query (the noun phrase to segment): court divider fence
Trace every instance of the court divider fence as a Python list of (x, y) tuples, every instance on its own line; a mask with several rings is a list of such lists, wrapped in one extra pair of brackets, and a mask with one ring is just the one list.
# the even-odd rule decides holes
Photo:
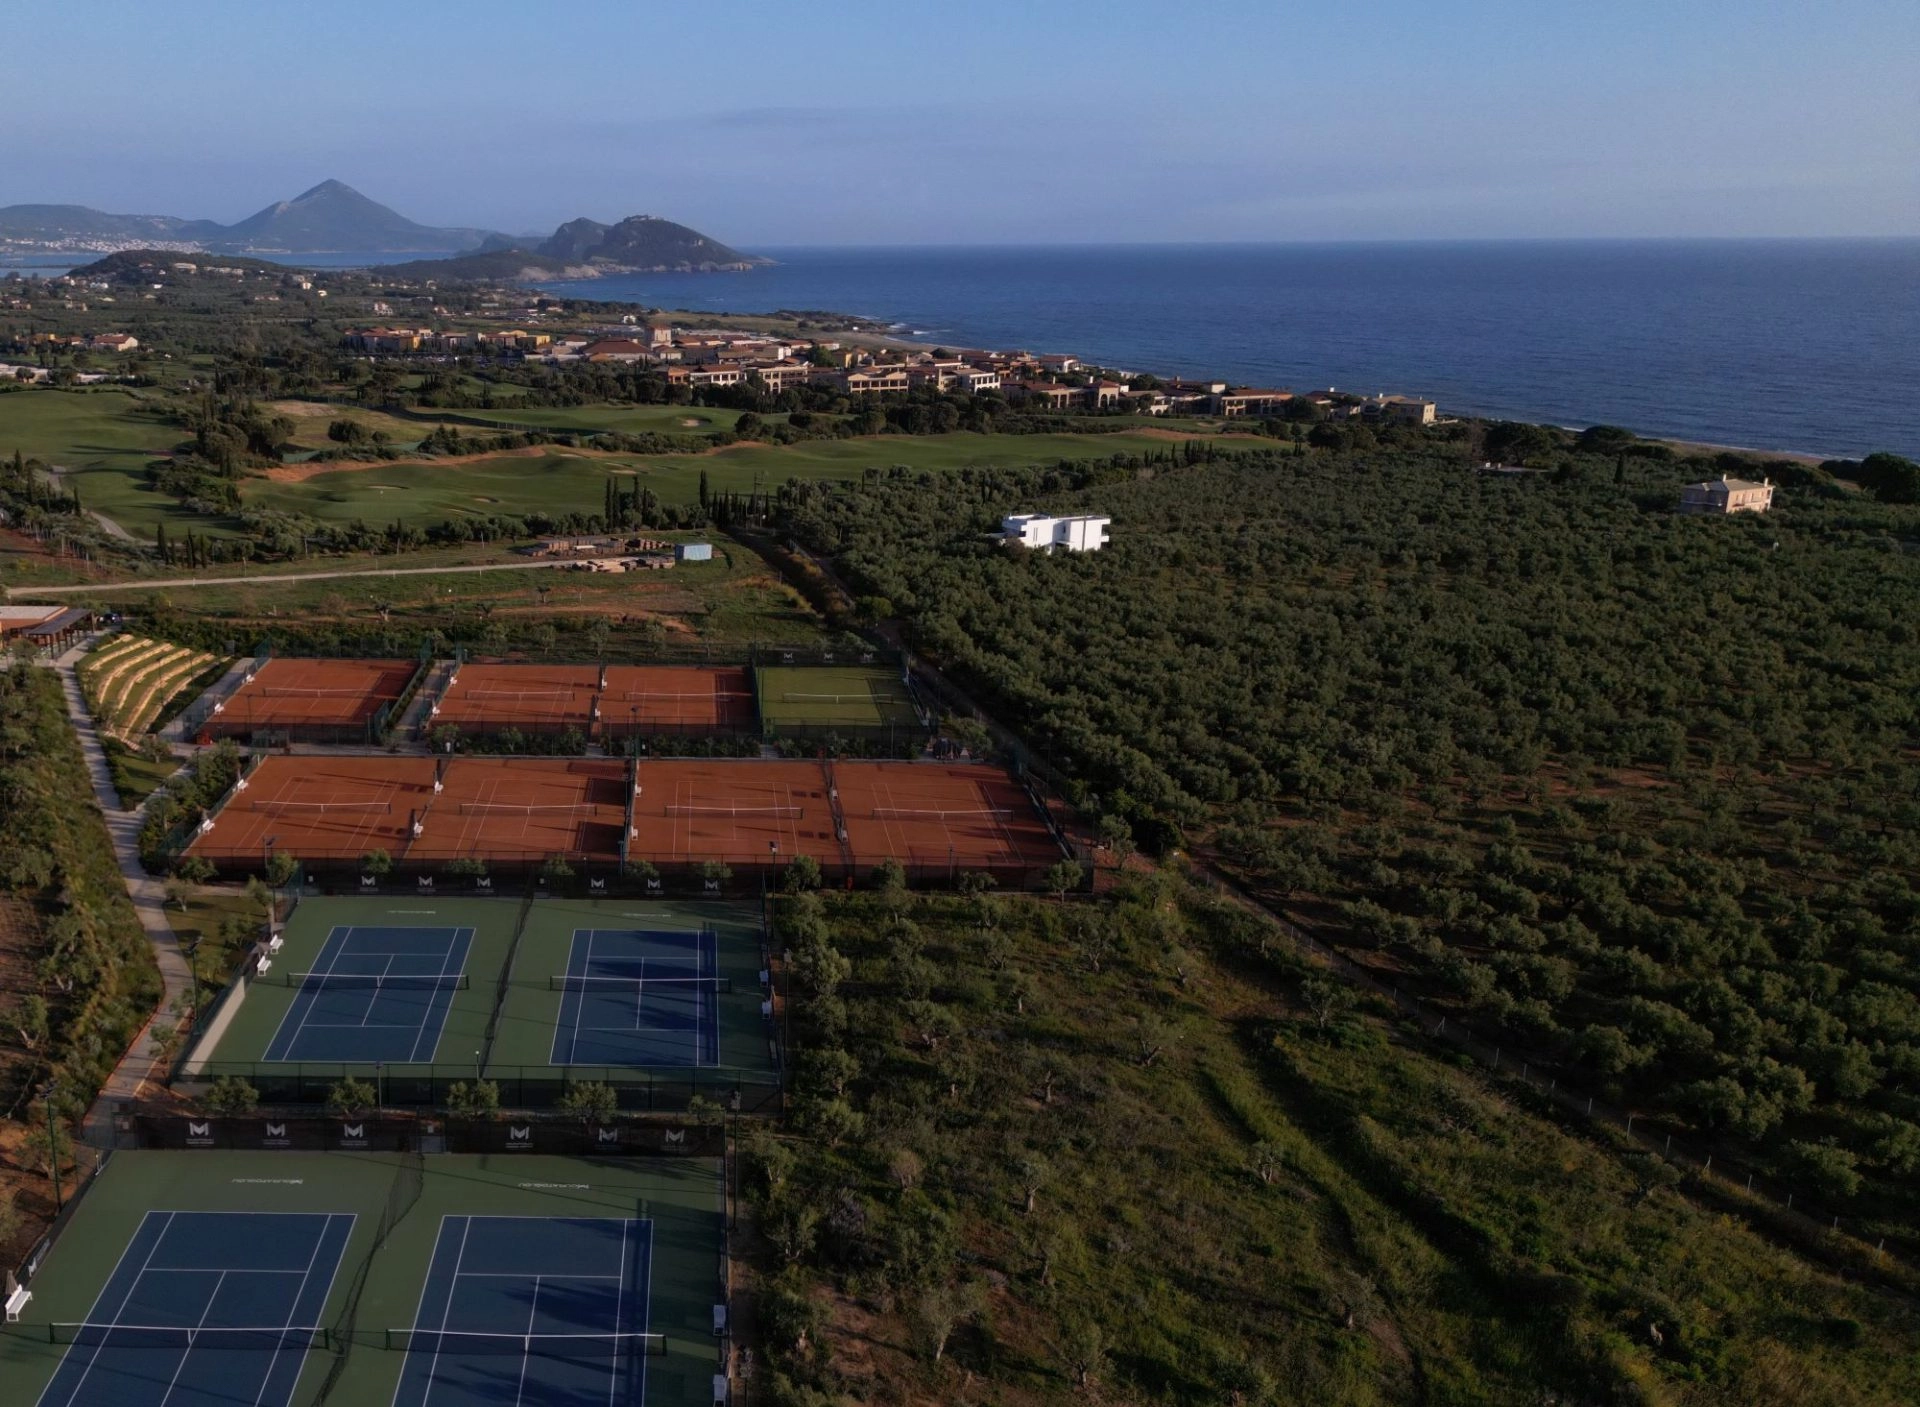
[(402, 1142), (404, 1155), (398, 1168), (371, 1245), (357, 1265), (342, 1306), (326, 1329), (330, 1362), (310, 1402), (315, 1405), (327, 1402), (345, 1372), (355, 1337), (359, 1304), (376, 1258), (392, 1231), (412, 1210), (424, 1192), (425, 1170), (421, 1151)]
[[(606, 1084), (614, 1090), (619, 1110), (634, 1113), (681, 1113), (697, 1098), (732, 1114), (778, 1114), (782, 1106), (781, 1074), (777, 1070), (757, 1079), (722, 1070), (666, 1070), (657, 1072), (623, 1067), (490, 1066), (478, 1074), (472, 1065), (395, 1066), (366, 1063), (261, 1062), (207, 1060), (170, 1082), (172, 1092), (192, 1100), (204, 1096), (219, 1078), (243, 1080), (258, 1092), (262, 1106), (296, 1109), (326, 1104), (335, 1086), (350, 1078), (378, 1088), (380, 1108), (445, 1108), (452, 1087), (482, 1078), (497, 1084), (503, 1108), (545, 1111), (556, 1108), (570, 1089), (582, 1083)], [(256, 1141), (234, 1146), (265, 1147), (278, 1145)]]
[[(362, 873), (359, 858), (321, 859), (300, 856), (304, 887), (312, 897), (360, 894), (371, 896), (501, 897), (532, 886), (538, 899), (625, 898), (752, 899), (779, 887), (791, 856), (772, 862), (757, 856), (726, 860), (659, 861), (638, 857), (624, 864), (611, 854), (601, 860), (559, 855), (520, 861), (487, 861), (485, 874), (454, 873), (445, 861), (412, 863), (395, 856), (391, 870), (381, 876)], [(954, 887), (963, 875), (986, 874), (1003, 890), (1040, 890), (1050, 864), (977, 862), (947, 849), (912, 849), (901, 862), (910, 885), (934, 889)], [(870, 862), (820, 861), (821, 878), (825, 887), (851, 889), (870, 883), (883, 857), (875, 855)], [(221, 857), (213, 861), (220, 876), (235, 881), (260, 872), (261, 862), (249, 857)]]
[(238, 1151), (399, 1152), (407, 1155), (390, 1198), (389, 1212), (397, 1219), (396, 1205), (418, 1199), (418, 1191), (405, 1192), (401, 1179), (420, 1176), (423, 1154), (535, 1154), (572, 1157), (609, 1156), (669, 1156), (722, 1157), (726, 1150), (725, 1128), (718, 1120), (584, 1119), (576, 1113), (520, 1112), (488, 1118), (417, 1117), (381, 1114), (319, 1116), (308, 1110), (285, 1109), (231, 1116), (133, 1108), (117, 1116), (115, 1126), (119, 1146), (126, 1149)]

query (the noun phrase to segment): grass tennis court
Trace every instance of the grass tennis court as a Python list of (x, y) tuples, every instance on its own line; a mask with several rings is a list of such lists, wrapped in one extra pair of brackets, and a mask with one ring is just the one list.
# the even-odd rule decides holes
[(229, 992), (182, 1068), (183, 1081), (208, 1081), (227, 1074), (249, 1079), (268, 1101), (314, 1099), (345, 1075), (376, 1082), (385, 1101), (400, 1104), (438, 1101), (449, 1084), (483, 1075), (500, 1081), (507, 1104), (545, 1102), (570, 1081), (599, 1080), (627, 1086), (694, 1078), (717, 1099), (737, 1081), (775, 1091), (780, 1077), (762, 1010), (760, 909), (756, 903), (367, 897), (305, 899), (286, 923), (269, 969)]
[(762, 720), (772, 732), (786, 728), (881, 728), (918, 726), (921, 717), (898, 671), (881, 666), (766, 666), (756, 670)]
[(43, 1407), (149, 1407), (153, 1404), (314, 1407), (330, 1378), (326, 1403), (453, 1407), (593, 1401), (620, 1407), (707, 1405), (717, 1352), (710, 1331), (725, 1224), (719, 1164), (714, 1159), (569, 1159), (530, 1154), (471, 1155), (193, 1151), (116, 1153), (92, 1185), (36, 1276), (23, 1318), (0, 1332), (0, 1400)]

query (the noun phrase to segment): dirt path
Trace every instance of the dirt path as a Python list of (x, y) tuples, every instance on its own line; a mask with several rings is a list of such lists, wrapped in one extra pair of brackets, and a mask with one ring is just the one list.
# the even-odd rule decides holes
[(9, 598), (20, 600), (47, 595), (63, 596), (73, 594), (241, 585), (268, 586), (278, 583), (320, 581), (353, 578), (392, 577), (525, 570), (551, 570), (571, 565), (567, 560), (557, 559), (413, 568), (387, 568), (223, 577), (154, 579), (58, 586), (16, 588)]

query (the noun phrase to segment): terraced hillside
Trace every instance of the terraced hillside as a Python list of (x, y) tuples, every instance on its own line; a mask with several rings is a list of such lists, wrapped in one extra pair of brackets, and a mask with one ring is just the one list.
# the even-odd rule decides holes
[(104, 730), (123, 739), (135, 739), (150, 729), (168, 703), (220, 661), (210, 654), (166, 642), (135, 636), (120, 636), (91, 653), (79, 667), (79, 676), (95, 716)]

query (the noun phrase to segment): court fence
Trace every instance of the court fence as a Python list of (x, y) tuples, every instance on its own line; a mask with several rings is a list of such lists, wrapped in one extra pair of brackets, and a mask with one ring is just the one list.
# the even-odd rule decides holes
[[(377, 1065), (371, 1062), (264, 1062), (208, 1060), (169, 1080), (171, 1092), (194, 1101), (205, 1097), (219, 1079), (241, 1080), (252, 1086), (264, 1107), (305, 1108), (326, 1104), (336, 1086), (349, 1079), (375, 1087), (378, 1108), (429, 1109), (446, 1108), (452, 1088), (482, 1079), (497, 1084), (502, 1108), (536, 1111), (556, 1110), (571, 1088), (586, 1083), (605, 1084), (614, 1090), (619, 1110), (634, 1113), (684, 1113), (696, 1098), (729, 1114), (778, 1115), (783, 1105), (779, 1071), (757, 1076), (727, 1069), (649, 1070), (626, 1067), (523, 1065), (472, 1065)], [(214, 1118), (229, 1132), (206, 1137), (245, 1136), (256, 1140), (234, 1147), (286, 1146), (262, 1142), (258, 1119), (248, 1123)]]
[(6, 1271), (4, 1289), (9, 1297), (16, 1287), (29, 1286), (60, 1237), (73, 1220), (90, 1189), (109, 1162), (113, 1150), (96, 1148), (76, 1140), (73, 1147), (75, 1161), (72, 1168), (63, 1170), (63, 1178), (70, 1177), (61, 1206), (48, 1228), (35, 1242), (19, 1265)]
[(491, 1118), (447, 1118), (379, 1113), (319, 1116), (301, 1109), (256, 1110), (244, 1115), (193, 1114), (128, 1106), (115, 1116), (118, 1146), (127, 1149), (238, 1151), (255, 1150), (397, 1152), (409, 1155), (397, 1174), (388, 1212), (397, 1220), (419, 1195), (412, 1187), (427, 1166), (425, 1157), (443, 1153), (470, 1155), (522, 1153), (562, 1156), (675, 1156), (722, 1157), (726, 1147), (725, 1127), (718, 1119), (662, 1120), (581, 1118), (578, 1114), (522, 1111)]
[(411, 1212), (424, 1192), (424, 1161), (419, 1150), (403, 1146), (404, 1158), (397, 1169), (371, 1245), (356, 1267), (345, 1299), (326, 1331), (331, 1359), (312, 1402), (316, 1405), (327, 1401), (345, 1372), (356, 1333), (359, 1304), (377, 1255), (396, 1226)]
[[(392, 870), (379, 876), (362, 872), (359, 857), (331, 859), (301, 857), (304, 888), (313, 895), (500, 897), (531, 889), (536, 898), (599, 898), (752, 899), (779, 888), (792, 857), (669, 861), (647, 860), (637, 854), (631, 862), (564, 856), (516, 861), (487, 861), (485, 874), (450, 870), (447, 861), (413, 862), (394, 856)], [(987, 874), (1000, 889), (1043, 890), (1051, 863), (977, 861), (948, 848), (914, 849), (899, 858), (911, 885), (936, 889), (956, 886), (964, 875)], [(869, 883), (886, 856), (877, 854), (865, 859), (820, 861), (822, 881), (827, 888), (853, 889)], [(238, 878), (258, 871), (260, 866), (249, 858), (223, 857), (212, 860), (221, 875)]]

